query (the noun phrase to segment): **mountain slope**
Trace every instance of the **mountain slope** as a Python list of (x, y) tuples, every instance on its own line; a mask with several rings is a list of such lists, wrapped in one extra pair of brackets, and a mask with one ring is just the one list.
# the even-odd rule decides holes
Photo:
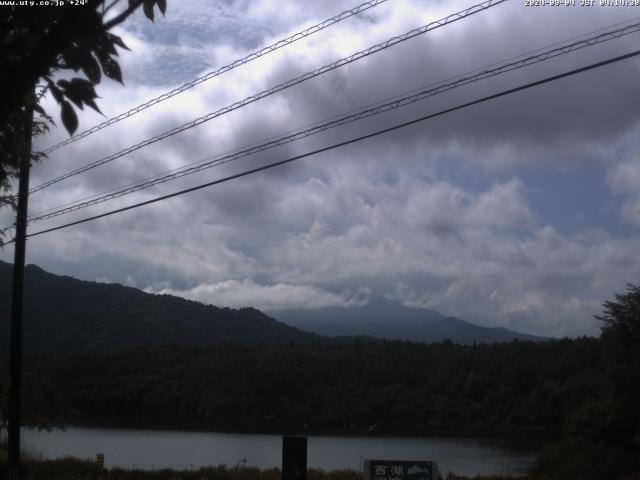
[[(81, 351), (102, 351), (139, 346), (174, 344), (190, 346), (204, 346), (228, 342), (250, 345), (284, 344), (291, 342), (306, 344), (321, 340), (317, 335), (305, 332), (279, 322), (252, 308), (232, 309), (210, 306), (168, 295), (152, 295), (136, 289), (119, 285), (82, 281), (70, 277), (53, 275), (34, 265), (26, 267), (24, 313), (24, 343), (26, 352)], [(8, 340), (12, 265), (4, 262), (0, 263), (0, 351), (8, 351)]]
[(291, 310), (271, 313), (274, 317), (283, 322), (301, 329), (329, 337), (358, 335), (382, 338), (393, 340), (403, 340), (428, 343), (437, 342), (447, 339), (460, 344), (509, 342), (515, 339), (524, 340), (545, 340), (545, 338), (515, 332), (501, 327), (491, 328), (479, 326), (454, 317), (446, 317), (432, 310), (405, 307), (399, 303), (381, 299), (374, 299), (366, 305), (347, 308), (323, 308), (311, 311), (299, 310)]

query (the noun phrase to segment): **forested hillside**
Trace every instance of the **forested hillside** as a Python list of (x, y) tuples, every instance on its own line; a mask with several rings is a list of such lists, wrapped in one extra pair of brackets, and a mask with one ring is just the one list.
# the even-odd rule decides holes
[[(281, 311), (273, 319), (255, 308), (230, 309), (211, 306), (169, 295), (155, 295), (122, 285), (83, 281), (49, 273), (34, 265), (26, 267), (25, 298), (25, 348), (27, 352), (72, 352), (108, 351), (126, 348), (154, 346), (171, 343), (189, 346), (210, 346), (225, 342), (247, 345), (274, 345), (292, 342), (304, 344), (317, 343), (322, 336), (364, 336), (429, 343), (449, 339), (462, 344), (506, 342), (516, 339), (527, 340), (543, 340), (543, 338), (526, 335), (500, 328), (481, 327), (453, 317), (445, 317), (435, 312), (422, 309), (410, 309), (400, 304), (374, 298), (365, 306), (350, 308), (324, 308), (313, 310)], [(0, 261), (0, 329), (8, 330), (12, 265)], [(7, 337), (0, 338), (0, 352), (8, 351)]]
[[(152, 295), (136, 289), (119, 285), (82, 281), (69, 277), (53, 275), (32, 264), (26, 270), (24, 309), (24, 340), (26, 352), (104, 351), (141, 346), (150, 346), (171, 343), (186, 345), (211, 346), (225, 341), (248, 345), (262, 345), (281, 344), (290, 342), (307, 343), (318, 341), (320, 337), (281, 323), (253, 308), (233, 309), (214, 307), (168, 295)], [(8, 332), (12, 265), (0, 261), (0, 331)], [(8, 350), (8, 335), (1, 335), (0, 340), (0, 352)]]

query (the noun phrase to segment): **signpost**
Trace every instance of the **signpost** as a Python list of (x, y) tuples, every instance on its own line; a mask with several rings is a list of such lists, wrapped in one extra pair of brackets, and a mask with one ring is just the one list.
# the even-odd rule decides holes
[(438, 470), (436, 462), (428, 461), (391, 460), (364, 460), (364, 465), (363, 480), (440, 480), (440, 476)]
[(103, 480), (104, 460), (104, 454), (102, 453), (97, 453), (96, 457), (97, 475), (97, 480)]
[(281, 480), (306, 480), (307, 476), (307, 437), (303, 436), (283, 436), (282, 465), (282, 473)]

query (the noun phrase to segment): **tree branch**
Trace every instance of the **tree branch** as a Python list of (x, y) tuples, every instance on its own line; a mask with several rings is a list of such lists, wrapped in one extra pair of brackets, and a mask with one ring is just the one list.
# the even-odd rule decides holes
[(107, 31), (126, 20), (142, 3), (142, 0), (137, 0), (121, 13), (108, 22), (104, 23), (104, 30)]
[(105, 7), (106, 1), (106, 0), (105, 1), (102, 5), (103, 5), (102, 14), (103, 18), (111, 9), (111, 8), (115, 6), (121, 0), (113, 0), (111, 4)]

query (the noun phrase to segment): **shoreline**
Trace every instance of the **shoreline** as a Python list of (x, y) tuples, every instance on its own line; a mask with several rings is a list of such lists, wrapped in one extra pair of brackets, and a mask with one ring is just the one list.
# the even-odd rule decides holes
[(450, 439), (471, 438), (476, 439), (531, 438), (548, 442), (558, 439), (562, 434), (562, 429), (530, 428), (505, 428), (499, 429), (457, 428), (440, 426), (427, 429), (423, 429), (343, 428), (279, 425), (253, 425), (249, 428), (237, 425), (180, 423), (170, 422), (163, 423), (155, 422), (147, 422), (77, 421), (54, 427), (53, 430), (64, 430), (69, 428), (111, 430), (125, 430), (157, 432), (161, 431), (172, 432), (232, 434), (248, 435), (301, 436), (349, 438), (355, 437), (374, 438), (437, 438)]
[[(68, 454), (92, 460), (98, 452), (105, 454), (105, 465), (110, 467), (135, 468), (146, 470), (168, 467), (175, 468), (204, 467), (208, 465), (226, 465), (231, 468), (239, 463), (263, 469), (279, 467), (282, 453), (282, 435), (205, 433), (201, 432), (172, 433), (147, 430), (105, 430), (90, 428), (75, 427), (62, 431), (24, 433), (23, 447), (38, 458), (61, 458)], [(427, 438), (376, 436), (369, 435), (357, 437), (308, 437), (308, 467), (328, 470), (359, 469), (362, 458), (396, 458), (431, 460), (438, 462), (444, 473), (451, 471), (470, 476), (504, 473), (523, 474), (534, 465), (544, 445), (539, 441), (508, 438), (431, 437)]]
[[(115, 467), (101, 469), (95, 461), (79, 459), (75, 457), (68, 456), (61, 459), (49, 460), (25, 459), (22, 466), (24, 478), (45, 478), (53, 480), (71, 478), (75, 476), (89, 480), (117, 479), (122, 480), (138, 480), (143, 473), (145, 480), (164, 480), (168, 478), (179, 480), (191, 480), (195, 479), (208, 480), (281, 480), (281, 472), (280, 468), (261, 469), (257, 467), (230, 467), (219, 465), (188, 469), (163, 468), (151, 470)], [(307, 480), (362, 480), (362, 472), (348, 469), (328, 470), (312, 468), (307, 470)], [(536, 480), (527, 475), (484, 475), (471, 477), (448, 472), (441, 480)], [(0, 472), (4, 472), (7, 463), (0, 461)]]

